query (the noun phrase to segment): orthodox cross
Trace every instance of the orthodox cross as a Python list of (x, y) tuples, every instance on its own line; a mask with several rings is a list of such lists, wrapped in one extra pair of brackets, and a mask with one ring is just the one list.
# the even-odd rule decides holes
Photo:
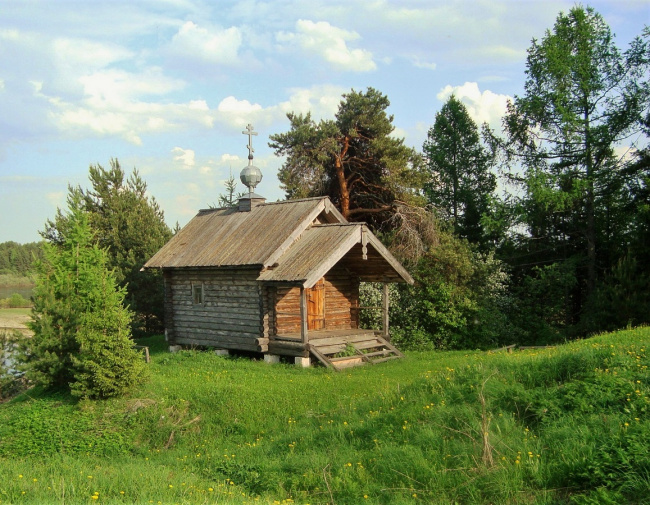
[(246, 131), (242, 131), (242, 134), (248, 135), (249, 139), (247, 149), (248, 147), (249, 153), (248, 158), (249, 162), (249, 166), (252, 162), (254, 149), (252, 145), (252, 137), (253, 135), (257, 136), (259, 132), (254, 132), (253, 129), (254, 127), (249, 123), (246, 127)]

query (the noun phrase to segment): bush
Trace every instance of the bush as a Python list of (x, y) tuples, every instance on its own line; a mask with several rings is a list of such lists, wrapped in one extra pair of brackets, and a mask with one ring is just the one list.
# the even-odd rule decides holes
[[(391, 287), (391, 306), (390, 310), (391, 332), (395, 343), (406, 349), (468, 349), (493, 347), (503, 343), (511, 343), (516, 337), (516, 333), (506, 316), (512, 301), (507, 295), (507, 283), (509, 278), (501, 262), (495, 259), (492, 253), (482, 254), (473, 250), (467, 241), (455, 237), (449, 233), (441, 233), (439, 244), (419, 260), (414, 270), (415, 285), (401, 285)], [(379, 286), (371, 284), (361, 288), (361, 304), (375, 306), (379, 304), (381, 293)], [(361, 323), (373, 328), (378, 328), (380, 311), (361, 313)]]

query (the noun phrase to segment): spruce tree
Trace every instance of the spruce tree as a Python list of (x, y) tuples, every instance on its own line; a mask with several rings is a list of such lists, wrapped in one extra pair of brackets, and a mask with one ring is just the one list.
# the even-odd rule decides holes
[(38, 263), (38, 275), (33, 294), (34, 306), (29, 326), (35, 335), (23, 343), (23, 359), (28, 379), (47, 387), (69, 389), (78, 397), (100, 398), (120, 395), (142, 380), (145, 372), (143, 359), (134, 348), (130, 336), (131, 312), (123, 306), (125, 290), (118, 287), (114, 274), (109, 268), (107, 252), (97, 245), (89, 223), (89, 215), (84, 211), (81, 196), (72, 194), (68, 199), (69, 213), (65, 216), (68, 229), (61, 244), (44, 244), (44, 260)]
[(456, 234), (473, 242), (481, 242), (483, 238), (481, 219), (489, 210), (489, 203), (496, 186), (496, 176), (489, 171), (494, 162), (495, 154), (481, 144), (478, 128), (470, 116), (464, 104), (452, 95), (436, 115), (434, 124), (429, 131), (423, 149), (431, 179), (425, 186), (425, 192), (430, 202), (440, 210), (445, 218), (451, 220)]

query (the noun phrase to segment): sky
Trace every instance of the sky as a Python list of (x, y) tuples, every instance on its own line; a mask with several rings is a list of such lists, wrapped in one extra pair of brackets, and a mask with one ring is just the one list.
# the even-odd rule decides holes
[[(264, 176), (256, 191), (271, 201), (285, 198), (276, 176), (282, 162), (268, 146), (269, 135), (288, 131), (287, 112), (310, 113), (316, 119), (333, 117), (344, 93), (373, 87), (389, 97), (396, 135), (419, 152), (438, 111), (452, 93), (464, 103), (474, 120), (498, 128), (508, 100), (523, 93), (527, 48), (552, 28), (559, 11), (567, 12), (575, 2), (559, 0), (291, 0), (269, 1), (241, 0), (101, 0), (0, 0), (0, 241), (33, 242), (41, 239), (38, 233), (65, 203), (68, 185), (89, 188), (89, 165), (108, 167), (115, 157), (128, 174), (136, 167), (164, 213), (168, 225), (184, 225), (200, 210), (216, 203), (231, 172), (237, 178), (247, 163), (247, 137), (241, 133), (250, 122), (259, 134), (253, 138), (254, 162)], [(600, 0), (587, 3), (604, 17), (622, 50), (650, 23), (650, 0)]]

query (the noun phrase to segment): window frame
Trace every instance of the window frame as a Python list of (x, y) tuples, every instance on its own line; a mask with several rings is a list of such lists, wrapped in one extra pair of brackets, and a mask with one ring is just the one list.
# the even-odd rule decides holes
[[(191, 282), (191, 288), (192, 306), (205, 306), (205, 287), (203, 282)], [(200, 292), (199, 301), (197, 301), (197, 296)]]

